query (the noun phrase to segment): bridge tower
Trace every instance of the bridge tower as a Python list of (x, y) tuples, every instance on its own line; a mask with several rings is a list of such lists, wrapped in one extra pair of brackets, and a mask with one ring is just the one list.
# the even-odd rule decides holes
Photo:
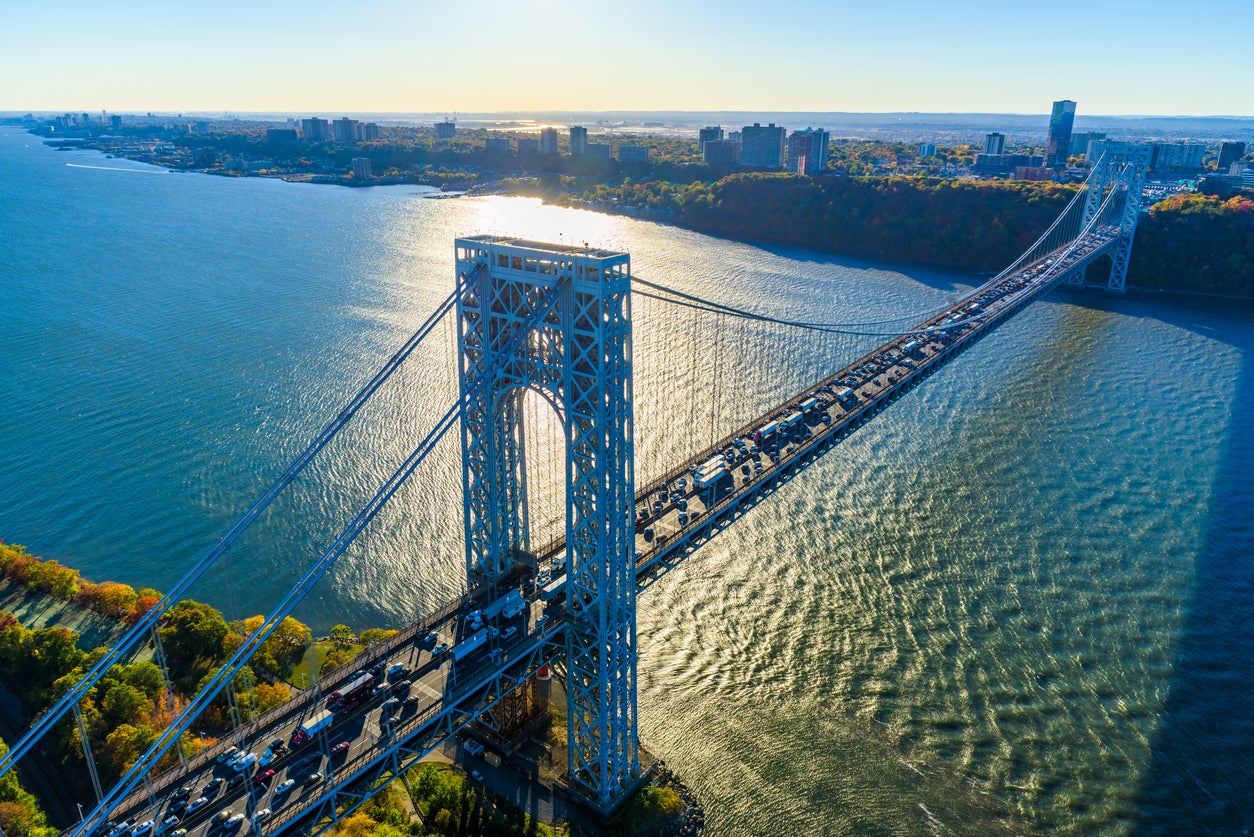
[[(1113, 189), (1122, 189), (1127, 193), (1119, 221), (1120, 231), (1109, 253), (1113, 263), (1106, 285), (1106, 290), (1124, 293), (1126, 288), (1126, 276), (1134, 235), (1140, 213), (1142, 187), (1148, 170), (1150, 146), (1113, 142), (1101, 142), (1094, 147), (1100, 157), (1091, 174), (1083, 211), (1081, 229), (1085, 229), (1097, 214), (1106, 195)], [(1084, 270), (1081, 269), (1065, 279), (1067, 285), (1084, 285)]]
[[(556, 410), (565, 436), (567, 608), (564, 637), (567, 672), (569, 778), (605, 810), (612, 808), (640, 775), (637, 735), (634, 486), (630, 264), (629, 254), (490, 236), (456, 239), (456, 266), (462, 289), (457, 299), (460, 391), (465, 395), (486, 376), (491, 377), (467, 405), (462, 420), (464, 515), (468, 584), (488, 584), (493, 596), (517, 565), (531, 562), (527, 508), (523, 396), (528, 388), (540, 394)], [(530, 329), (519, 350), (504, 357), (520, 328)], [(536, 310), (544, 311), (537, 325), (533, 325)]]

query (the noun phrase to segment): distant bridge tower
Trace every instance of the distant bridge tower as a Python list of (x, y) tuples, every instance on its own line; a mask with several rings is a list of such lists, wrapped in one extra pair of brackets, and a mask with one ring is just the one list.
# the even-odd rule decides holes
[[(497, 587), (519, 563), (530, 562), (523, 408), (524, 390), (535, 390), (555, 408), (564, 431), (566, 451), (567, 621), (565, 631), (570, 781), (585, 788), (603, 809), (611, 808), (640, 775), (637, 734), (634, 485), (630, 263), (628, 254), (478, 235), (455, 240), (458, 276), (466, 285), (458, 300), (459, 379), (463, 395), (490, 373), (488, 384), (468, 405), (462, 420), (465, 537), (468, 581)], [(536, 309), (548, 309), (512, 356), (502, 356)]]
[[(1113, 264), (1105, 288), (1120, 293), (1125, 292), (1127, 271), (1135, 231), (1139, 218), (1143, 183), (1148, 170), (1150, 146), (1127, 143), (1103, 142), (1095, 146), (1098, 159), (1090, 178), (1090, 186), (1085, 202), (1081, 230), (1097, 215), (1105, 195), (1115, 188), (1127, 191), (1120, 221), (1120, 233), (1109, 253)], [(1084, 269), (1080, 268), (1065, 279), (1067, 285), (1079, 286), (1084, 284)]]

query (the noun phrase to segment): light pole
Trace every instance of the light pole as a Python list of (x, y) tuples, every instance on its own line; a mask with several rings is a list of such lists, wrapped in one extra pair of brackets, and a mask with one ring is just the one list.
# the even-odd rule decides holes
[(76, 806), (78, 810), (80, 817), (80, 825), (84, 819), (84, 815), (82, 811), (81, 803), (75, 802)]

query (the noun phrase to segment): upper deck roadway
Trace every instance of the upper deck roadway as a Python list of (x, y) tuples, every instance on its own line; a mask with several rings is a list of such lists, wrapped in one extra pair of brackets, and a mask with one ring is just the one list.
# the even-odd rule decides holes
[[(191, 837), (217, 832), (269, 834), (331, 815), (325, 804), (358, 801), (343, 795), (347, 785), (411, 763), (475, 719), (476, 713), (562, 654), (564, 550), (561, 544), (541, 559), (540, 575), (523, 580), (528, 606), (514, 617), (490, 620), (490, 642), (456, 662), (449, 649), (474, 631), (467, 625), (470, 612), (485, 605), (481, 590), (448, 604), (356, 662), (362, 670), (401, 664), (406, 672), (391, 677), (356, 708), (336, 715), (333, 724), (301, 747), (289, 748), (264, 768), (237, 774), (216, 758), (229, 745), (260, 754), (275, 738), (289, 742), (300, 723), (323, 708), (325, 696), (353, 677), (349, 670), (275, 709), (190, 761), (153, 778), (120, 804), (110, 820), (129, 823), (127, 835), (140, 823), (155, 822), (153, 832), (169, 837), (182, 828)], [(644, 487), (637, 492), (637, 589), (648, 587), (719, 530), (897, 398), (1055, 285), (1070, 271), (1081, 268), (1107, 250), (1118, 230), (1102, 230), (985, 288), (917, 326), (913, 335), (897, 336)], [(706, 487), (697, 487), (697, 468), (720, 454), (728, 470)], [(203, 796), (208, 799), (188, 815), (182, 805)], [(246, 815), (245, 821), (225, 826), (226, 813)], [(124, 833), (120, 826), (98, 828), (96, 834)], [(264, 770), (275, 772), (263, 782), (253, 778)], [(263, 820), (251, 820), (263, 808), (271, 813)], [(402, 704), (383, 705), (396, 696)], [(173, 815), (182, 819), (161, 827)], [(295, 785), (279, 792), (288, 779)]]

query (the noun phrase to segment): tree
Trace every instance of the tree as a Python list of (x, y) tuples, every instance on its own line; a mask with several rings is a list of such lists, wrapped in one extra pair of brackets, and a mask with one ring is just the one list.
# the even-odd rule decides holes
[(330, 641), (339, 647), (347, 647), (356, 643), (356, 637), (352, 630), (348, 625), (338, 624), (332, 627), (330, 634)]
[(184, 600), (166, 612), (160, 634), (172, 679), (180, 683), (183, 692), (189, 692), (191, 686), (210, 668), (223, 662), (227, 657), (228, 638), (232, 636), (230, 628), (220, 612), (208, 605), (191, 600)]
[(132, 587), (128, 585), (114, 582), (104, 582), (91, 589), (91, 600), (85, 603), (94, 610), (108, 616), (124, 617), (128, 615), (135, 606), (138, 596)]
[(101, 758), (113, 771), (115, 777), (119, 776), (132, 766), (143, 752), (155, 742), (157, 734), (147, 726), (141, 725), (121, 724), (106, 736), (101, 753)]
[(357, 640), (368, 650), (372, 648), (379, 643), (387, 640), (396, 635), (398, 631), (394, 630), (375, 628), (362, 630)]
[(119, 683), (110, 688), (101, 701), (101, 708), (108, 723), (115, 727), (125, 724), (141, 723), (153, 711), (153, 702), (140, 690), (129, 684)]

